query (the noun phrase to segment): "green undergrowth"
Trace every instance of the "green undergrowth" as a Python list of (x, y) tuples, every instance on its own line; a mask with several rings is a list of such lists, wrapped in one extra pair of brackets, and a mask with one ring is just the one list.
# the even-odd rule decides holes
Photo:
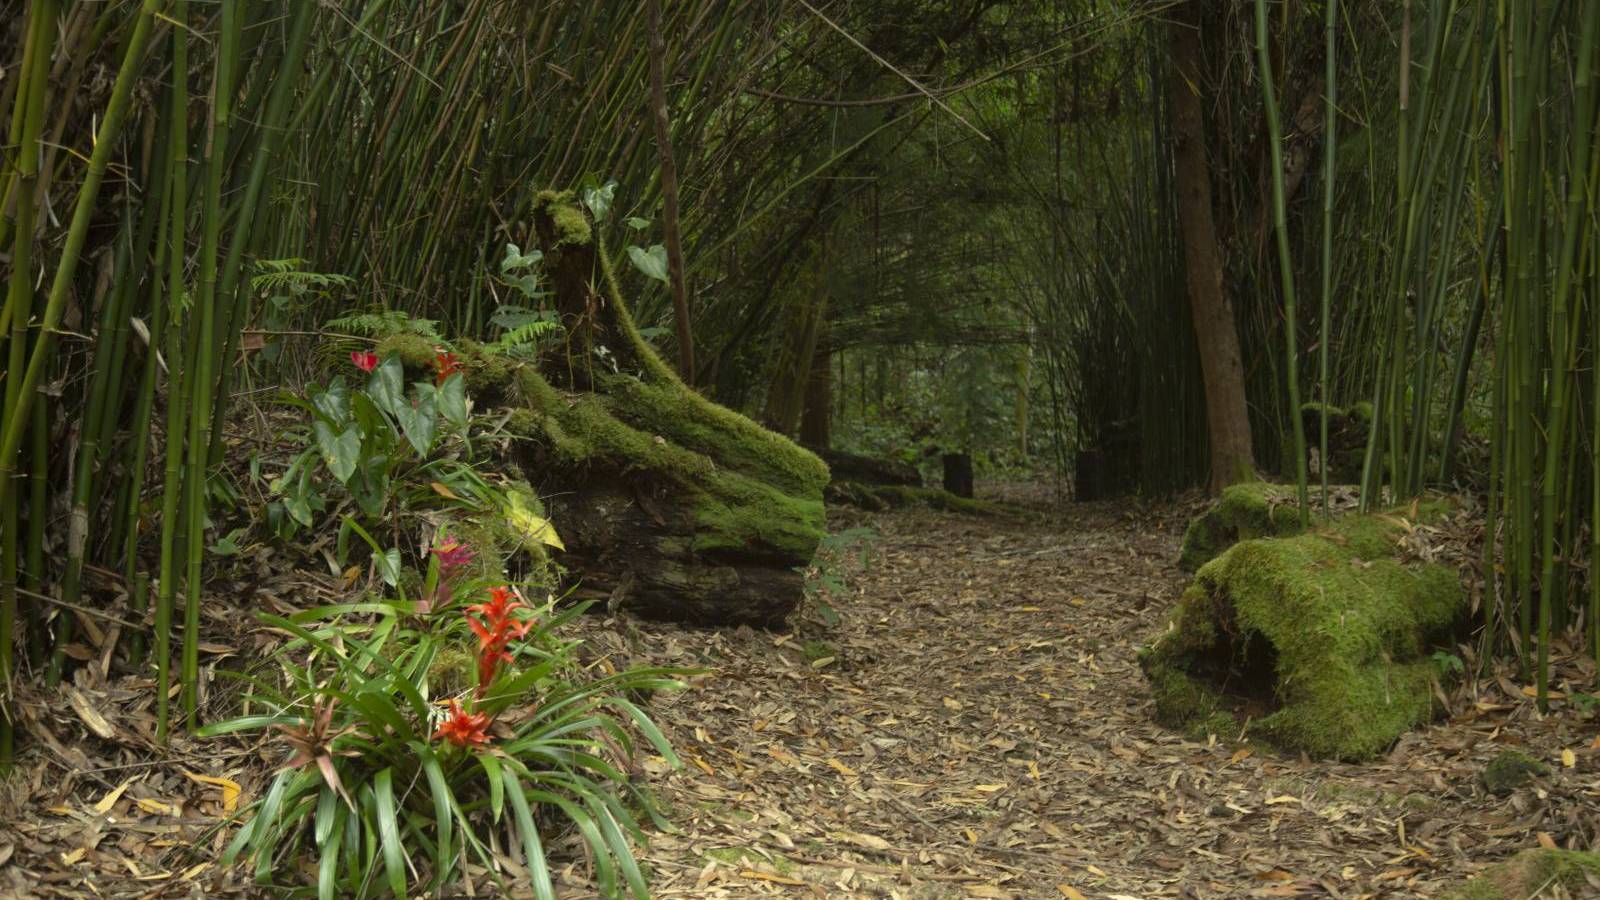
[(1594, 896), (1600, 893), (1600, 853), (1540, 848), (1522, 851), (1503, 863), (1497, 864), (1446, 895), (1443, 900), (1530, 900), (1535, 897), (1557, 897), (1553, 889), (1559, 886), (1570, 892), (1570, 896)]
[[(1141, 658), (1155, 695), (1157, 719), (1194, 737), (1249, 734), (1291, 751), (1351, 760), (1367, 759), (1389, 747), (1400, 734), (1434, 717), (1433, 682), (1448, 675), (1429, 652), (1450, 637), (1465, 615), (1465, 596), (1453, 572), (1440, 566), (1396, 559), (1397, 543), (1410, 524), (1400, 515), (1347, 516), (1326, 527), (1293, 537), (1244, 540), (1202, 567), (1180, 600), (1170, 628)], [(1434, 501), (1417, 508), (1418, 518), (1429, 519), (1448, 509), (1447, 501)]]

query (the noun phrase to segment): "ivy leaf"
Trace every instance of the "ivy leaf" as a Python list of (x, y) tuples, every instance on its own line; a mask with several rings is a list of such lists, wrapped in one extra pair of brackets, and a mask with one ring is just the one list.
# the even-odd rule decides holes
[(584, 187), (580, 193), (581, 202), (588, 208), (596, 223), (603, 221), (608, 217), (614, 198), (616, 186), (616, 181), (610, 181), (598, 188)]
[(642, 230), (646, 228), (651, 224), (650, 220), (635, 216), (632, 216), (625, 219), (625, 223), (631, 228), (635, 230)]
[(399, 548), (390, 548), (382, 554), (374, 553), (372, 558), (378, 573), (387, 586), (394, 587), (399, 583), (401, 559)]
[(433, 385), (423, 383), (416, 385), (416, 397), (412, 403), (402, 405), (401, 414), (397, 416), (405, 437), (420, 456), (426, 456), (432, 445), (436, 433), (437, 403), (435, 390)]
[(404, 372), (398, 357), (391, 355), (374, 370), (369, 380), (367, 392), (380, 409), (399, 420), (404, 409), (408, 407), (403, 394)]
[(635, 267), (646, 276), (663, 283), (668, 283), (668, 266), (666, 250), (663, 245), (656, 244), (651, 246), (648, 250), (635, 246), (630, 245), (627, 249), (630, 259)]
[(313, 424), (319, 448), (330, 471), (341, 484), (347, 484), (356, 469), (361, 450), (361, 440), (359, 431), (355, 425), (349, 425), (336, 435), (331, 427), (320, 419)]
[(514, 269), (521, 269), (530, 268), (542, 262), (542, 251), (536, 248), (531, 248), (524, 253), (516, 244), (508, 243), (505, 247), (505, 254), (500, 265), (501, 273), (507, 273)]
[(439, 411), (447, 422), (460, 428), (467, 424), (468, 410), (464, 378), (459, 372), (448, 377), (437, 393)]

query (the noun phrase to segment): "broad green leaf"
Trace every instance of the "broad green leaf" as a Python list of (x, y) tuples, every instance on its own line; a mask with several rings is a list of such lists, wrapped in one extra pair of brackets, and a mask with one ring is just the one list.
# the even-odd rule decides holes
[(376, 775), (373, 786), (376, 802), (376, 816), (388, 884), (396, 897), (402, 900), (406, 897), (406, 876), (402, 846), (396, 814), (392, 780), (393, 768), (385, 768)]
[(539, 900), (556, 900), (541, 839), (520, 780), (514, 771), (505, 768), (501, 773), (509, 796), (519, 832), (521, 832), (526, 864), (529, 872), (535, 897)]
[(417, 384), (414, 401), (403, 406), (401, 411), (396, 417), (401, 425), (402, 431), (408, 441), (419, 456), (426, 456), (431, 448), (436, 433), (437, 421), (437, 403), (434, 386), (427, 384)]
[(501, 262), (500, 269), (502, 273), (507, 273), (514, 269), (522, 269), (538, 265), (542, 259), (542, 250), (531, 248), (524, 252), (516, 244), (508, 243), (505, 247), (505, 254)]
[(401, 410), (408, 407), (404, 397), (404, 371), (398, 356), (390, 355), (371, 374), (366, 391), (380, 409), (399, 420)]
[(436, 755), (426, 744), (420, 741), (413, 741), (410, 745), (420, 764), (428, 783), (434, 806), (435, 816), (436, 848), (434, 856), (434, 867), (437, 872), (443, 872), (449, 867), (452, 842), (453, 815), (452, 810), (452, 793)]
[(635, 268), (648, 277), (663, 283), (669, 283), (667, 251), (661, 244), (651, 246), (648, 250), (632, 245), (627, 247), (628, 255)]
[(650, 220), (635, 216), (631, 216), (624, 220), (629, 227), (635, 230), (643, 230), (651, 225)]
[(518, 493), (509, 493), (505, 510), (505, 518), (518, 532), (525, 544), (537, 542), (562, 550), (566, 549), (554, 527), (548, 520), (529, 508), (525, 500)]
[(598, 188), (584, 187), (580, 193), (580, 198), (582, 202), (588, 209), (596, 222), (602, 222), (607, 218), (614, 200), (616, 181), (611, 181)]
[(490, 805), (493, 821), (498, 823), (502, 815), (504, 799), (504, 784), (501, 773), (501, 766), (498, 759), (488, 754), (477, 754), (476, 757), (485, 772), (490, 788)]
[(464, 377), (459, 372), (448, 377), (437, 391), (438, 410), (444, 419), (459, 429), (467, 425), (468, 409)]
[(347, 483), (356, 470), (359, 461), (361, 448), (361, 437), (357, 427), (353, 424), (347, 426), (337, 434), (325, 423), (319, 420), (313, 424), (319, 448), (330, 471), (341, 484)]

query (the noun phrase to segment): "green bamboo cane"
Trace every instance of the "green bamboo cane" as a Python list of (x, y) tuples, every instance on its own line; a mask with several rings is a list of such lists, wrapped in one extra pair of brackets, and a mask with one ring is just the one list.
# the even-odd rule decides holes
[[(168, 368), (163, 483), (158, 586), (153, 631), (157, 673), (156, 741), (165, 745), (169, 729), (170, 663), (171, 625), (178, 578), (176, 560), (182, 480), (183, 438), (189, 404), (187, 393), (194, 380), (187, 375), (184, 328), (186, 299), (184, 271), (187, 214), (188, 102), (188, 0), (175, 0), (172, 11), (172, 84), (169, 101), (170, 126), (168, 168), (171, 219), (168, 250), (166, 352)], [(192, 324), (186, 331), (196, 331)]]
[[(22, 370), (28, 346), (27, 329), (31, 317), (35, 195), (38, 177), (45, 88), (55, 32), (55, 0), (35, 0), (30, 9), (26, 47), (27, 65), (19, 75), (23, 80), (15, 98), (21, 109), (15, 187), (18, 195), (7, 304), (13, 310), (4, 406), (7, 416), (23, 406), (22, 387), (15, 375)], [(5, 689), (0, 708), (0, 770), (9, 769), (14, 755), (14, 726), (10, 704), (11, 682), (15, 669), (13, 654), (18, 609), (17, 590), (19, 561), (18, 540), (19, 508), (15, 490), (0, 496), (0, 527), (4, 531), (0, 557), (0, 688)], [(30, 509), (30, 522), (41, 520), (45, 511), (42, 506)], [(14, 472), (4, 470), (0, 475), (9, 481)]]
[[(93, 218), (100, 187), (130, 107), (131, 96), (151, 33), (153, 16), (162, 5), (161, 0), (144, 0), (140, 8), (107, 106), (79, 192), (66, 239), (42, 317), (39, 337), (34, 343), (25, 373), (18, 386), (19, 399), (16, 405), (7, 408), (3, 430), (0, 434), (0, 503), (12, 493), (17, 454), (30, 419), (31, 408), (46, 365), (50, 362), (55, 333), (65, 308), (90, 223)], [(11, 368), (13, 379), (17, 369)]]
[(1255, 0), (1256, 47), (1271, 153), (1273, 193), (1273, 215), (1282, 288), (1286, 338), (1286, 368), (1289, 409), (1293, 440), (1299, 514), (1302, 526), (1309, 526), (1310, 514), (1306, 460), (1306, 444), (1298, 383), (1298, 341), (1294, 276), (1287, 227), (1281, 128), (1268, 44), (1266, 0)]
[(1333, 266), (1332, 246), (1337, 148), (1337, 76), (1336, 53), (1337, 0), (1327, 0), (1324, 28), (1325, 70), (1324, 174), (1322, 220), (1320, 324), (1319, 329), (1319, 373), (1321, 397), (1320, 414), (1319, 451), (1323, 514), (1325, 519), (1330, 519), (1328, 442), (1330, 394), (1330, 355)]
[(1591, 227), (1593, 208), (1586, 210), (1589, 157), (1594, 140), (1593, 62), (1600, 6), (1585, 6), (1578, 56), (1574, 70), (1574, 123), (1561, 251), (1556, 274), (1556, 288), (1550, 300), (1551, 323), (1550, 334), (1551, 371), (1549, 377), (1547, 419), (1550, 425), (1542, 487), (1541, 532), (1541, 572), (1536, 697), (1541, 712), (1548, 708), (1549, 653), (1552, 609), (1560, 600), (1561, 592), (1556, 572), (1555, 524), (1559, 514), (1558, 490), (1568, 449), (1565, 442), (1568, 417), (1567, 386), (1575, 370), (1576, 344), (1569, 335), (1568, 309), (1580, 236)]
[(216, 345), (215, 325), (223, 185), (233, 103), (235, 61), (239, 37), (238, 0), (221, 0), (220, 35), (211, 100), (210, 121), (204, 144), (205, 188), (202, 204), (201, 245), (198, 260), (198, 295), (192, 319), (200, 337), (192, 360), (194, 376), (190, 397), (195, 412), (190, 416), (186, 458), (184, 523), (187, 531), (186, 602), (180, 681), (187, 726), (191, 731), (198, 725), (198, 639), (205, 540), (209, 446), (207, 438), (208, 412), (211, 408)]

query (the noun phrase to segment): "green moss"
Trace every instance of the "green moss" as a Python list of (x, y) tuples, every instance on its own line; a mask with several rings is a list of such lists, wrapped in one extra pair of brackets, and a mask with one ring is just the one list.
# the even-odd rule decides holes
[(547, 211), (555, 225), (555, 248), (559, 248), (588, 245), (592, 239), (592, 231), (587, 218), (574, 202), (572, 191), (558, 191), (546, 190), (538, 193), (534, 201), (534, 211)]
[(405, 370), (414, 375), (425, 370), (431, 370), (437, 351), (435, 342), (423, 336), (409, 333), (400, 333), (389, 336), (378, 343), (376, 351), (380, 359), (385, 359), (392, 355), (397, 356)]
[(1527, 784), (1535, 778), (1549, 773), (1549, 766), (1540, 760), (1515, 750), (1507, 750), (1496, 755), (1485, 767), (1481, 779), (1486, 789), (1497, 795), (1506, 795)]
[(784, 489), (799, 493), (820, 492), (829, 480), (829, 469), (818, 457), (779, 434), (764, 428), (746, 417), (711, 402), (677, 384), (651, 384), (632, 378), (613, 378), (608, 386), (618, 416), (642, 429), (661, 435), (684, 447), (715, 457), (720, 464), (771, 482)]
[(1156, 693), (1159, 717), (1178, 728), (1212, 715), (1217, 704), (1204, 698), (1221, 683), (1263, 708), (1253, 709), (1251, 732), (1287, 749), (1352, 760), (1366, 759), (1388, 747), (1400, 734), (1433, 717), (1435, 710), (1431, 680), (1446, 676), (1427, 654), (1434, 640), (1448, 636), (1465, 613), (1465, 595), (1452, 571), (1438, 565), (1401, 563), (1391, 556), (1405, 527), (1396, 516), (1371, 516), (1342, 519), (1331, 529), (1292, 537), (1243, 541), (1202, 567), (1178, 604), (1172, 629), (1146, 654), (1145, 667)]
[(808, 641), (801, 648), (803, 658), (810, 662), (832, 657), (836, 658), (839, 654), (837, 649), (829, 643), (820, 641)]
[[(825, 533), (825, 510), (820, 493), (828, 472), (815, 457), (761, 429), (749, 420), (716, 406), (729, 418), (722, 429), (703, 416), (695, 423), (663, 428), (674, 437), (639, 429), (625, 420), (670, 425), (662, 409), (688, 418), (696, 415), (697, 405), (673, 400), (669, 391), (644, 389), (639, 383), (604, 394), (562, 395), (529, 368), (517, 375), (528, 408), (506, 424), (513, 432), (538, 439), (568, 466), (603, 464), (618, 471), (644, 470), (673, 480), (686, 495), (695, 530), (691, 549), (697, 552), (733, 551), (764, 545), (801, 558), (809, 558)], [(814, 461), (821, 471), (809, 471), (804, 459), (793, 460), (786, 468), (772, 462), (788, 448)], [(725, 444), (717, 444), (717, 434), (729, 435)], [(765, 446), (765, 463), (756, 454)], [(658, 401), (663, 407), (643, 411)]]
[(1218, 502), (1191, 523), (1185, 533), (1179, 563), (1184, 571), (1194, 571), (1240, 540), (1299, 533), (1300, 529), (1294, 487), (1255, 481), (1237, 484), (1224, 489)]
[(1524, 850), (1505, 862), (1496, 865), (1444, 896), (1446, 900), (1529, 900), (1541, 896), (1555, 896), (1551, 889), (1557, 886), (1568, 889), (1575, 896), (1591, 896), (1600, 880), (1600, 853), (1539, 848)]

